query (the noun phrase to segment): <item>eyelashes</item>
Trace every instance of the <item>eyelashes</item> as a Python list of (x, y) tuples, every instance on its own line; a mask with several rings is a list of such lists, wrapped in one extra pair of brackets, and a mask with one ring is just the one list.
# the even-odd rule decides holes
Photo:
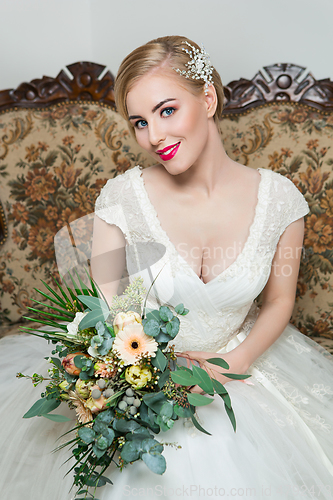
[[(161, 117), (165, 118), (173, 115), (176, 110), (176, 108), (172, 107), (166, 107), (160, 112)], [(134, 125), (134, 127), (140, 130), (144, 128), (148, 125), (148, 122), (145, 120), (141, 119), (137, 121), (136, 121)]]
[[(145, 120), (137, 120), (139, 121), (135, 122), (134, 126), (135, 128), (140, 129), (145, 128), (145, 127), (147, 123)], [(145, 125), (141, 125), (141, 126), (139, 125), (143, 123)]]

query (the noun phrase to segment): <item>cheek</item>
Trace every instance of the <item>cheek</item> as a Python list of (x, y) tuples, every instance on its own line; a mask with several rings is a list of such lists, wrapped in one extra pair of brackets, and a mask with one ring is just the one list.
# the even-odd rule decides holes
[(184, 114), (184, 115), (181, 121), (181, 126), (184, 132), (184, 135), (195, 136), (202, 135), (206, 120), (202, 108), (198, 107), (191, 106), (188, 112)]
[(144, 149), (146, 150), (148, 147), (148, 135), (144, 130), (140, 130), (140, 131), (135, 132), (135, 137), (138, 144), (140, 146)]

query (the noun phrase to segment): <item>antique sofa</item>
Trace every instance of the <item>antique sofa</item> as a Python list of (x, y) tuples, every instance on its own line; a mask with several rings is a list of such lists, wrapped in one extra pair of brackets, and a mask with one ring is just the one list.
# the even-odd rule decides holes
[[(51, 275), (58, 277), (54, 248), (54, 237), (62, 229), (71, 235), (74, 222), (93, 212), (95, 199), (108, 178), (113, 177), (140, 163), (145, 168), (154, 162), (136, 143), (125, 122), (115, 110), (112, 74), (103, 66), (86, 62), (71, 64), (55, 78), (46, 77), (21, 84), (18, 89), (0, 91), (0, 301), (1, 334), (17, 332), (23, 316), (30, 314), (27, 307), (36, 296), (35, 287), (41, 288), (40, 279), (51, 285)], [(222, 139), (230, 157), (250, 167), (271, 169), (291, 179), (308, 201), (311, 210), (305, 221), (305, 238), (292, 323), (329, 350), (333, 351), (333, 141), (333, 83), (328, 79), (318, 81), (302, 67), (291, 64), (274, 64), (258, 72), (252, 80), (240, 79), (225, 86), (225, 104), (221, 128)], [(87, 226), (81, 228), (81, 242), (85, 242)]]

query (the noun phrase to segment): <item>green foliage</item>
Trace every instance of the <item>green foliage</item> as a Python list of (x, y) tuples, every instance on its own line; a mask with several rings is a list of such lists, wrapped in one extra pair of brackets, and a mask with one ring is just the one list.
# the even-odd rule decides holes
[[(167, 345), (178, 335), (180, 327), (180, 317), (190, 313), (181, 302), (173, 309), (167, 306), (148, 311), (142, 322), (145, 333), (154, 338), (158, 345), (155, 356), (141, 361), (152, 373), (152, 380), (143, 389), (128, 392), (130, 386), (125, 377), (126, 365), (122, 365), (111, 351), (115, 333), (110, 323), (116, 312), (132, 309), (143, 301), (143, 281), (140, 277), (126, 289), (123, 297), (113, 301), (111, 310), (91, 278), (89, 288), (85, 285), (79, 275), (73, 276), (69, 274), (71, 285), (60, 285), (55, 279), (56, 290), (44, 283), (47, 292), (37, 291), (52, 304), (49, 312), (40, 311), (37, 307), (45, 303), (35, 300), (36, 307), (30, 309), (38, 315), (38, 322), (50, 327), (37, 333), (54, 344), (49, 371), (50, 378), (44, 394), (23, 417), (42, 416), (59, 423), (69, 421), (67, 417), (51, 413), (66, 399), (75, 402), (75, 398), (83, 404), (85, 399), (93, 403), (91, 388), (97, 383), (102, 391), (112, 389), (110, 397), (103, 393), (106, 406), (86, 424), (76, 424), (75, 437), (59, 448), (70, 445), (74, 462), (68, 473), (74, 470), (74, 484), (78, 487), (77, 500), (90, 498), (96, 500), (95, 493), (90, 493), (89, 489), (103, 486), (111, 481), (102, 474), (120, 453), (120, 468), (141, 459), (150, 470), (157, 474), (163, 474), (166, 469), (166, 461), (162, 454), (164, 446), (153, 437), (161, 432), (167, 432), (178, 418), (191, 418), (195, 427), (204, 433), (209, 434), (199, 423), (195, 415), (195, 408), (213, 403), (216, 392), (223, 400), (227, 414), (235, 430), (235, 418), (228, 393), (222, 384), (209, 376), (203, 368), (193, 365), (191, 369), (177, 364), (173, 348)], [(94, 372), (97, 359), (104, 363), (104, 356), (108, 356), (107, 363), (113, 364), (116, 374), (111, 379)], [(229, 368), (228, 364), (220, 358), (209, 358), (209, 362), (225, 369)], [(189, 387), (197, 384), (206, 394), (191, 393)], [(36, 385), (46, 379), (36, 374), (31, 379)], [(86, 313), (77, 326), (79, 319), (74, 320), (78, 311)], [(64, 364), (70, 373), (65, 372), (61, 359), (73, 353)], [(245, 379), (247, 375), (228, 374), (235, 379)], [(93, 349), (96, 357), (86, 355), (89, 346)], [(73, 364), (78, 369), (79, 375), (71, 375)], [(70, 148), (64, 147), (61, 154), (71, 154)], [(120, 404), (122, 398), (122, 404), (128, 400), (128, 407)], [(73, 322), (72, 326), (67, 331), (67, 324)], [(30, 333), (35, 334), (31, 327)]]

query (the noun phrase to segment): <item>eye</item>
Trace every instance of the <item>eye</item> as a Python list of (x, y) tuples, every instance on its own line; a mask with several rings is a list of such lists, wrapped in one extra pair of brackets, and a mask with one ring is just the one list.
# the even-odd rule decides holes
[(164, 109), (161, 113), (162, 116), (170, 116), (174, 113), (175, 109), (174, 107), (168, 107)]
[(145, 120), (137, 120), (139, 121), (135, 122), (134, 127), (138, 129), (142, 129), (146, 127), (147, 125), (147, 121)]

